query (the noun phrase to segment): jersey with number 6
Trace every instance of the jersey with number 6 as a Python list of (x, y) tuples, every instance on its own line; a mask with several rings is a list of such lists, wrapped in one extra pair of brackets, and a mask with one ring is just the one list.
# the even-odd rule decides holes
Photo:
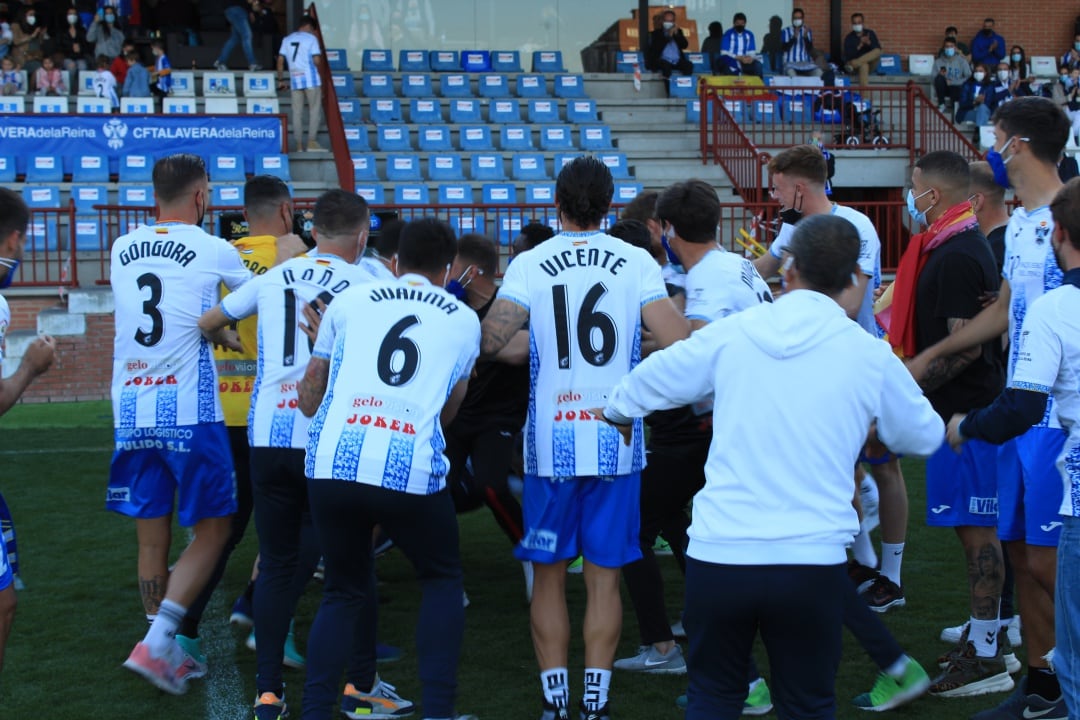
[(312, 355), (330, 361), (328, 385), (322, 402), (310, 424), (305, 473), (311, 478), (352, 481), (413, 494), (433, 494), (444, 488), (448, 464), (440, 419), (441, 410), (455, 385), (470, 374), (479, 353), (480, 327), (476, 314), (445, 291), (420, 276), (407, 274), (392, 282), (369, 283), (344, 291), (324, 314)]
[(211, 347), (201, 334), (196, 323), (202, 314), (218, 302), (221, 283), (233, 290), (252, 277), (233, 246), (195, 226), (178, 223), (163, 223), (151, 226), (142, 226), (116, 240), (112, 247), (110, 280), (115, 299), (115, 330), (112, 392), (114, 423), (117, 428), (177, 426), (222, 421), (222, 413), (217, 390), (217, 376)]
[(221, 309), (231, 320), (240, 321), (257, 313), (257, 367), (247, 426), (250, 447), (306, 448), (309, 421), (297, 408), (297, 384), (303, 376), (310, 358), (312, 342), (298, 327), (304, 321), (302, 306), (321, 300), (328, 305), (346, 289), (372, 280), (371, 275), (363, 268), (331, 255), (315, 255), (294, 258), (257, 277), (222, 299)]
[(525, 435), (525, 473), (546, 477), (615, 476), (638, 472), (645, 466), (642, 421), (635, 420), (631, 447), (625, 446), (616, 430), (590, 413), (590, 409), (604, 407), (611, 390), (640, 360), (641, 309), (647, 304), (668, 298), (659, 267), (649, 254), (601, 232), (562, 233), (517, 258), (508, 268), (498, 295), (529, 310), (530, 354), (530, 395)]
[(285, 58), (288, 66), (292, 90), (298, 90), (317, 87), (321, 85), (321, 80), (313, 57), (322, 54), (315, 36), (307, 32), (296, 31), (286, 36), (283, 40), (278, 54)]

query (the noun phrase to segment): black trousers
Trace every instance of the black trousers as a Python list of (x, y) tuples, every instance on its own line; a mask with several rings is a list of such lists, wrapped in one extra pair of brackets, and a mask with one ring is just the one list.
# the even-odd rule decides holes
[(950, 100), (954, 106), (954, 110), (958, 106), (962, 96), (963, 90), (962, 86), (949, 85), (944, 76), (939, 75), (934, 77), (933, 85), (938, 104), (942, 104)]
[(666, 60), (661, 59), (658, 63), (658, 69), (662, 76), (666, 79), (670, 78), (672, 74), (675, 70), (684, 75), (691, 75), (693, 72), (693, 64), (685, 55), (681, 54), (678, 63), (672, 63)]
[[(458, 513), (474, 509), (482, 504), (488, 507), (497, 523), (514, 547), (523, 538), (523, 518), (521, 504), (511, 492), (507, 481), (513, 450), (514, 434), (520, 430), (521, 423), (514, 419), (508, 418), (504, 420), (490, 420), (483, 423), (456, 421), (445, 431), (446, 448), (445, 453), (451, 466), (447, 481)], [(466, 461), (471, 459), (472, 471), (466, 467)]]

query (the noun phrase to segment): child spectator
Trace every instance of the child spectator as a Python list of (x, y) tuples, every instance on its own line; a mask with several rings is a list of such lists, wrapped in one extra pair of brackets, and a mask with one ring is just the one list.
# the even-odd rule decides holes
[(14, 62), (10, 55), (0, 59), (0, 92), (6, 96), (23, 94), (26, 90), (23, 86), (22, 77), (21, 73), (17, 70)]
[(82, 70), (87, 70), (91, 65), (92, 57), (90, 53), (91, 47), (86, 37), (86, 30), (78, 13), (75, 8), (68, 8), (66, 16), (66, 23), (64, 27), (58, 34), (56, 41), (57, 51), (64, 56), (63, 64), (65, 69), (72, 73)]
[(131, 51), (125, 55), (126, 70), (125, 79), (122, 88), (123, 97), (143, 98), (151, 96), (150, 81), (150, 74), (146, 68), (141, 65), (137, 52)]
[(34, 84), (38, 95), (67, 95), (67, 89), (64, 83), (63, 76), (61, 70), (55, 67), (53, 56), (45, 56), (42, 61), (42, 67), (36, 71)]
[(109, 58), (103, 55), (98, 55), (96, 62), (96, 73), (93, 82), (95, 96), (101, 98), (109, 100), (111, 107), (115, 110), (119, 108), (119, 98), (117, 94), (117, 85), (115, 77), (108, 69), (110, 61)]
[(0, 13), (0, 58), (6, 57), (10, 53), (13, 36), (7, 13)]
[(171, 65), (165, 53), (164, 41), (156, 38), (151, 44), (151, 51), (155, 58), (155, 65), (152, 78), (155, 82), (151, 90), (155, 97), (163, 98), (170, 94), (172, 88)]
[(129, 66), (125, 57), (130, 53), (134, 51), (137, 55), (137, 50), (135, 44), (130, 40), (124, 40), (121, 54), (114, 59), (110, 65), (109, 69), (116, 79), (119, 86), (124, 86), (127, 71)]

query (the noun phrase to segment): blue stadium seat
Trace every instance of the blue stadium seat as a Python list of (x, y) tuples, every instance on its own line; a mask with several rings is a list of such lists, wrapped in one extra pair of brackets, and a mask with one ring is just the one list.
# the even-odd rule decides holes
[(57, 186), (49, 185), (41, 186), (24, 186), (22, 192), (24, 201), (29, 208), (43, 208), (56, 209), (61, 207), (60, 191)]
[(430, 75), (426, 73), (410, 73), (402, 76), (401, 81), (401, 94), (406, 97), (429, 97), (433, 95), (431, 79)]
[(505, 98), (512, 96), (508, 76), (497, 73), (485, 73), (478, 76), (478, 93), (480, 97), (497, 98)]
[(370, 100), (369, 113), (369, 120), (376, 124), (392, 122), (401, 122), (402, 118), (400, 100), (396, 98), (378, 98)]
[(478, 153), (472, 155), (470, 159), (470, 176), (473, 181), (496, 181), (505, 179), (504, 163), (502, 154), (486, 153)]
[(585, 98), (586, 96), (584, 85), (584, 80), (582, 75), (571, 74), (569, 75), (557, 75), (554, 80), (554, 96), (561, 98)]
[(696, 79), (692, 76), (686, 76), (679, 74), (674, 74), (668, 79), (669, 87), (670, 97), (675, 98), (693, 98), (698, 96), (697, 84)]
[(459, 131), (459, 146), (462, 151), (488, 151), (494, 149), (490, 127), (486, 125), (474, 125), (470, 126), (462, 126)]
[(566, 72), (563, 62), (561, 51), (534, 51), (532, 55), (532, 72), (551, 73), (561, 73)]
[(345, 71), (349, 69), (348, 64), (348, 54), (346, 49), (340, 48), (327, 48), (326, 53), (326, 59), (328, 66), (331, 71)]
[[(365, 97), (396, 97), (392, 76), (384, 73), (367, 73), (363, 75), (362, 86), (362, 92)], [(336, 89), (337, 87), (337, 81), (338, 75), (334, 75)], [(350, 96), (355, 95), (355, 87), (354, 91), (345, 96)], [(339, 91), (339, 96), (344, 95)]]
[(555, 184), (550, 182), (543, 182), (539, 183), (531, 183), (525, 186), (526, 194), (525, 202), (528, 204), (542, 204), (549, 205), (554, 202), (555, 192)]
[(40, 183), (61, 182), (63, 178), (63, 163), (61, 155), (34, 155), (27, 159), (27, 167), (25, 181), (29, 183)]
[(351, 157), (354, 170), (354, 180), (374, 181), (379, 179), (374, 155), (366, 153), (362, 153), (358, 154), (354, 153)]
[(152, 185), (127, 185), (121, 184), (119, 191), (119, 203), (121, 206), (136, 207), (154, 207), (155, 204)]
[[(698, 98), (693, 100), (688, 100), (686, 104), (686, 122), (696, 124), (700, 122), (700, 101)], [(708, 104), (708, 120), (711, 121), (713, 117), (713, 112), (712, 105)]]
[(427, 174), (428, 179), (434, 181), (457, 181), (464, 180), (464, 176), (460, 154), (455, 153), (432, 153), (428, 155)]
[(439, 123), (443, 122), (442, 104), (440, 100), (429, 97), (423, 98), (412, 98), (410, 101), (410, 121), (413, 123)]
[(613, 148), (609, 126), (605, 125), (591, 125), (589, 126), (583, 126), (580, 130), (580, 141), (579, 145), (582, 149), (591, 151), (602, 150), (607, 150)]
[(564, 166), (574, 160), (575, 158), (584, 156), (586, 153), (578, 152), (572, 152), (568, 153), (559, 153), (554, 156), (554, 176), (557, 176)]
[(154, 163), (154, 158), (148, 155), (133, 154), (129, 155), (122, 155), (119, 162), (119, 180), (121, 184), (128, 183), (148, 183), (152, 181), (152, 171)]
[(517, 123), (521, 122), (521, 109), (519, 101), (515, 99), (497, 99), (491, 101), (489, 107), (489, 114), (488, 118), (490, 123)]
[(481, 114), (479, 101), (475, 99), (453, 99), (450, 104), (450, 112), (449, 116), (450, 122), (454, 124), (483, 122)]
[(882, 54), (879, 59), (876, 74), (888, 76), (895, 76), (903, 74), (901, 62), (901, 56), (898, 54)]
[(616, 72), (621, 73), (633, 73), (636, 65), (643, 73), (645, 70), (643, 53), (635, 51), (619, 51), (616, 55)]
[(357, 126), (349, 125), (344, 128), (348, 149), (351, 151), (367, 151), (371, 149), (367, 126)]
[(471, 84), (468, 76), (460, 73), (451, 73), (440, 76), (439, 86), (439, 94), (444, 97), (462, 97), (466, 98), (474, 96), (471, 89)]
[[(464, 209), (460, 211), (450, 211), (448, 221), (452, 227), (459, 236), (464, 234), (475, 233), (484, 234), (485, 226), (485, 219), (482, 211)], [(470, 204), (454, 201), (442, 204)]]
[(429, 56), (430, 70), (437, 72), (452, 72), (460, 69), (460, 60), (458, 51), (441, 50), (436, 51), (430, 51)]
[(338, 103), (342, 118), (343, 123), (348, 124), (358, 124), (362, 122), (362, 118), (361, 105), (359, 100), (354, 98), (348, 99), (339, 99)]
[(571, 100), (567, 104), (567, 122), (574, 124), (589, 123), (598, 122), (596, 104), (594, 100), (586, 99)]
[(98, 211), (94, 209), (94, 205), (104, 205), (108, 204), (108, 190), (106, 186), (102, 185), (80, 185), (71, 188), (71, 199), (74, 203), (76, 214), (83, 215), (96, 215)]
[(109, 182), (109, 165), (108, 158), (103, 155), (81, 155), (74, 158), (72, 170), (72, 182), (79, 183)]
[(530, 127), (526, 125), (507, 125), (501, 127), (499, 133), (499, 145), (502, 150), (516, 151), (529, 150), (533, 149), (533, 145)]
[(708, 74), (712, 72), (708, 60), (704, 54), (700, 52), (690, 52), (685, 54), (686, 58), (693, 64), (693, 74)]
[(386, 162), (386, 174), (387, 180), (395, 182), (408, 181), (421, 181), (422, 177), (420, 161), (418, 155), (414, 153), (388, 155)]
[(408, 183), (410, 184), (399, 184), (395, 187), (394, 196), (394, 202), (397, 204), (418, 204), (425, 205), (430, 204), (429, 190), (427, 186), (423, 184)]
[(517, 200), (516, 186), (512, 183), (487, 183), (482, 186), (482, 204), (515, 204)]
[(230, 183), (231, 184), (216, 185), (211, 188), (211, 204), (215, 206), (224, 207), (242, 207), (244, 198), (244, 187), (242, 184)]
[[(32, 214), (26, 230), (26, 241), (25, 250), (30, 251), (59, 251), (59, 226), (57, 218)], [(67, 248), (67, 243), (63, 242), (64, 247)]]
[(571, 150), (576, 149), (573, 140), (570, 126), (566, 125), (548, 125), (541, 127), (539, 148), (546, 151), (567, 150)]
[(388, 50), (380, 50), (368, 49), (363, 51), (362, 58), (362, 70), (365, 72), (394, 72), (392, 53)]
[(104, 230), (105, 226), (96, 210), (91, 214), (81, 214), (77, 212), (75, 219), (75, 251), (82, 252), (107, 251), (109, 246), (109, 241)]
[(398, 72), (427, 72), (431, 69), (427, 51), (419, 50), (407, 50), (403, 49), (399, 51)]
[(471, 185), (466, 183), (441, 183), (438, 187), (438, 191), (437, 200), (439, 204), (473, 204), (473, 190)]
[(601, 161), (608, 167), (612, 174), (613, 178), (619, 179), (630, 178), (628, 162), (625, 154), (621, 153), (604, 153), (599, 156)]
[(754, 100), (751, 104), (753, 117), (756, 122), (766, 124), (771, 124), (779, 121), (779, 112), (777, 100)]
[(529, 122), (534, 124), (553, 123), (557, 123), (561, 122), (558, 103), (552, 100), (534, 99), (528, 100), (528, 109), (527, 113)]
[(491, 70), (490, 53), (487, 51), (471, 50), (473, 51), (461, 51), (461, 69), (467, 72), (485, 72)]
[(213, 155), (209, 164), (209, 178), (212, 183), (225, 182), (243, 182), (246, 178), (243, 156), (237, 154)]
[(789, 124), (796, 123), (802, 124), (811, 121), (813, 117), (813, 96), (808, 93), (799, 93), (801, 94), (786, 96), (782, 97), (780, 110), (782, 121)]
[(491, 55), (491, 66), (493, 71), (505, 73), (522, 73), (522, 68), (520, 58), (520, 52), (516, 51), (493, 51)]
[(426, 126), (418, 129), (418, 149), (422, 151), (429, 152), (448, 151), (453, 149), (451, 141), (451, 135), (449, 127), (444, 125), (435, 125), (431, 126)]
[[(354, 76), (350, 73), (332, 73), (332, 82), (336, 93), (338, 97), (353, 97), (357, 96)], [(365, 74), (364, 78), (365, 84), (369, 76)], [(366, 88), (365, 95), (367, 95)]]
[(512, 175), (513, 179), (521, 181), (546, 180), (550, 178), (545, 166), (545, 161), (543, 153), (516, 153), (512, 159)]
[(366, 202), (371, 205), (380, 205), (385, 204), (385, 193), (384, 186), (379, 183), (363, 183), (355, 185), (355, 193), (359, 196), (365, 199)]
[(542, 98), (548, 96), (545, 76), (538, 74), (520, 74), (515, 79), (515, 96), (522, 98)]
[(622, 204), (630, 202), (640, 194), (643, 190), (643, 184), (631, 182), (620, 182), (615, 184), (614, 194), (612, 200), (613, 203)]
[(7, 183), (11, 183), (15, 182), (16, 174), (16, 168), (15, 157), (11, 155), (0, 155), (0, 182)]
[(377, 127), (377, 135), (376, 142), (377, 150), (381, 152), (407, 152), (412, 150), (409, 135), (409, 131), (407, 127), (403, 125), (381, 125)]
[(278, 178), (287, 183), (291, 181), (290, 168), (288, 155), (282, 154), (255, 155), (255, 173), (270, 175)]
[(496, 213), (496, 218), (498, 229), (496, 240), (499, 245), (505, 247), (509, 246), (520, 233), (522, 228), (523, 218), (520, 212), (504, 213)]

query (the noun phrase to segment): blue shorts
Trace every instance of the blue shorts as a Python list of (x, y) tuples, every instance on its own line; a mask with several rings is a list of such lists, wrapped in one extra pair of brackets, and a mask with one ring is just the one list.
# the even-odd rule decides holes
[(873, 466), (879, 466), (894, 461), (900, 461), (898, 460), (904, 456), (887, 451), (882, 456), (871, 458), (865, 454), (865, 446), (859, 455), (858, 463)]
[(1028, 545), (1057, 547), (1062, 524), (1059, 515), (1064, 489), (1057, 463), (1067, 436), (1063, 429), (1035, 427), (1000, 447), (998, 480), (999, 508), (998, 534), (1001, 541), (1023, 541)]
[(115, 429), (115, 452), (112, 459), (106, 501), (107, 509), (135, 518), (146, 519), (165, 516), (173, 513), (175, 500), (180, 524), (189, 528), (203, 519), (229, 516), (236, 511), (236, 481), (228, 436), (224, 423), (218, 423), (172, 427)]
[(6, 546), (3, 539), (2, 533), (0, 533), (0, 591), (4, 590), (12, 584), (14, 579), (12, 570), (8, 562)]
[(640, 473), (605, 478), (591, 477), (557, 479), (525, 475), (523, 501), (524, 537), (515, 550), (515, 556), (521, 560), (550, 564), (582, 556), (593, 564), (608, 568), (619, 568), (642, 557), (639, 545), (640, 517)]
[(959, 454), (946, 442), (926, 460), (927, 525), (931, 526), (946, 527), (976, 526), (981, 527), (996, 527), (998, 519), (997, 476), (997, 446), (978, 440), (965, 442)]

